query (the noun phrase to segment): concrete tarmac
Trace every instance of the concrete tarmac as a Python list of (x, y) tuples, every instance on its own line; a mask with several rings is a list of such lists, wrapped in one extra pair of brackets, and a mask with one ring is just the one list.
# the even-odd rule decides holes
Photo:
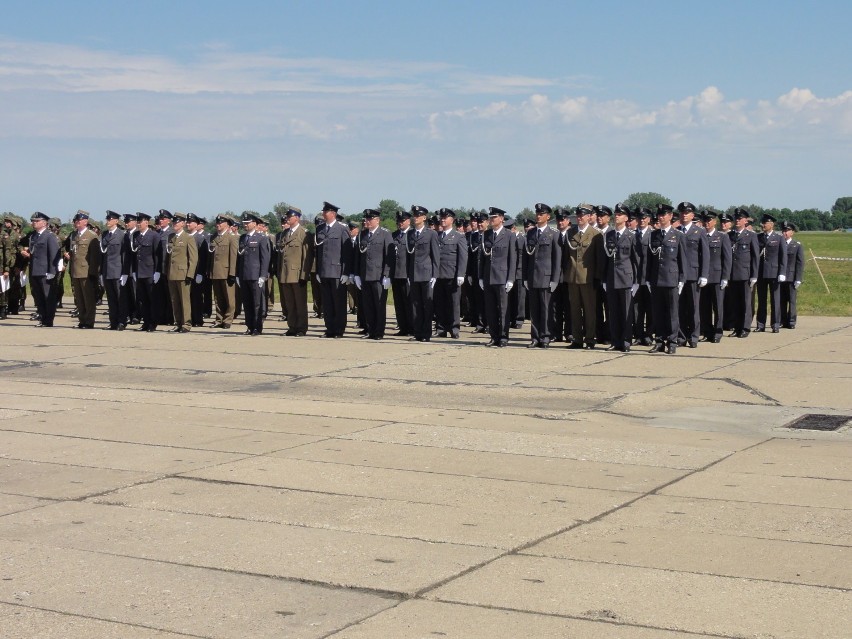
[(198, 327), (189, 334), (72, 330), (66, 307), (53, 328), (37, 328), (23, 315), (0, 324), (0, 638), (208, 638), (460, 639), (531, 638), (673, 639), (683, 637), (849, 639), (852, 618), (852, 425), (833, 432), (790, 430), (788, 423), (804, 414), (852, 415), (852, 318), (803, 317), (795, 329), (679, 349), (675, 356), (648, 353), (642, 346), (625, 355), (604, 350), (528, 349), (529, 327), (513, 332), (509, 349), (484, 348), (484, 338), (463, 328), (461, 340), (359, 339), (352, 329), (340, 340), (318, 339), (322, 320), (312, 319), (308, 337), (284, 337), (285, 323), (271, 318), (262, 337), (244, 336), (238, 322), (229, 331)]

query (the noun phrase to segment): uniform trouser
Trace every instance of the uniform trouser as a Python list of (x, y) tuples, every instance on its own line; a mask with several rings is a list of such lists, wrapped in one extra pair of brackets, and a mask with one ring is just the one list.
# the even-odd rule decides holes
[(724, 304), (725, 290), (721, 289), (720, 283), (708, 283), (700, 292), (701, 333), (708, 339), (721, 338), (723, 331), (723, 319), (725, 312)]
[(489, 334), (492, 340), (496, 343), (508, 340), (509, 328), (508, 321), (508, 294), (505, 283), (501, 284), (486, 284), (484, 291), (484, 300)]
[(86, 278), (72, 278), (71, 282), (76, 306), (78, 313), (77, 321), (80, 325), (89, 326), (93, 326), (95, 322), (96, 310), (96, 283), (92, 279)]
[(203, 301), (203, 290), (205, 282), (203, 279), (201, 283), (197, 283), (193, 280), (190, 286), (190, 290), (191, 322), (193, 326), (199, 326), (203, 325), (204, 316)]
[(771, 279), (759, 278), (757, 284), (757, 294), (758, 298), (756, 319), (758, 328), (765, 328), (767, 317), (767, 293), (769, 298), (769, 303), (771, 306), (771, 312), (770, 316), (771, 328), (778, 329), (781, 315), (780, 306), (780, 284), (777, 279)]
[(460, 327), (460, 313), (461, 289), (455, 278), (440, 278), (436, 280), (434, 291), (434, 306), (436, 317), (436, 330), (440, 332), (446, 332), (458, 337)]
[(120, 324), (124, 324), (127, 314), (122, 293), (122, 287), (119, 279), (105, 279), (103, 283), (107, 299), (109, 323), (110, 327), (115, 328)]
[(321, 281), (316, 273), (311, 275), (311, 288), (313, 303), (313, 311), (319, 316), (323, 316), (323, 302)]
[(641, 284), (633, 298), (634, 313), (633, 328), (633, 337), (638, 340), (646, 339), (652, 336), (653, 332), (651, 293), (646, 284)]
[(216, 323), (229, 326), (234, 322), (235, 306), (235, 285), (228, 283), (227, 279), (211, 279), (213, 294), (215, 299)]
[(794, 286), (794, 282), (785, 282), (780, 284), (780, 313), (781, 325), (788, 328), (795, 327), (797, 320), (797, 290)]
[(535, 342), (546, 344), (550, 342), (553, 337), (553, 333), (555, 324), (554, 315), (554, 306), (552, 303), (552, 295), (549, 286), (544, 288), (532, 288), (527, 291), (527, 307), (530, 313), (531, 327), (531, 340)]
[(307, 288), (307, 281), (303, 280), (296, 283), (286, 283), (280, 285), (280, 295), (283, 309), (286, 309), (287, 323), (289, 332), (306, 333), (308, 329)]
[(149, 277), (137, 278), (136, 285), (136, 292), (137, 312), (142, 322), (142, 326), (154, 329), (157, 325), (157, 316), (155, 312), (155, 304), (153, 279)]
[(469, 322), (471, 317), (470, 312), (470, 286), (468, 283), (465, 277), (460, 288), (460, 317), (462, 321)]
[(174, 318), (174, 323), (176, 327), (183, 328), (188, 330), (191, 326), (191, 315), (190, 284), (186, 283), (185, 278), (180, 280), (168, 280), (168, 287), (171, 300), (171, 305)]
[(418, 339), (429, 339), (431, 335), (431, 323), (433, 312), (433, 288), (429, 281), (423, 282), (411, 282), (409, 289), (409, 301), (412, 319), (412, 328), (413, 336)]
[(203, 303), (202, 301), (203, 312), (205, 317), (209, 317), (212, 315), (213, 301), (212, 279), (206, 276), (203, 282), (202, 295)]
[(478, 284), (478, 282), (474, 277), (472, 286), (473, 292), (472, 300), (475, 308), (473, 321), (477, 329), (482, 329), (487, 328), (488, 322), (485, 301), (485, 292)]
[(327, 335), (336, 336), (342, 336), (345, 332), (347, 321), (347, 290), (346, 285), (340, 283), (340, 278), (321, 278), (322, 304), (322, 309)]
[(523, 279), (518, 279), (514, 281), (512, 290), (508, 293), (508, 321), (510, 326), (520, 328), (523, 324), (526, 312), (526, 289), (523, 288)]
[[(288, 317), (288, 310), (287, 301), (285, 298), (285, 287), (288, 285), (283, 283), (279, 282), (278, 288), (279, 290), (279, 301), (280, 299), (282, 317)], [(305, 295), (307, 295), (307, 282), (305, 282)]]
[(43, 325), (49, 326), (53, 325), (57, 305), (55, 281), (47, 280), (46, 276), (30, 276), (30, 285), (37, 312)]
[(394, 278), (392, 281), (392, 288), (394, 300), (394, 305), (397, 323), (400, 332), (406, 335), (413, 335), (413, 325), (411, 307), (409, 300), (410, 294), (408, 281), (404, 278)]
[(734, 306), (733, 299), (733, 289), (729, 284), (724, 291), (724, 300), (722, 313), (723, 321), (723, 330), (733, 330), (734, 324), (734, 317), (733, 310)]
[(241, 280), (240, 292), (242, 296), (243, 308), (245, 318), (246, 330), (253, 332), (262, 332), (263, 328), (263, 303), (265, 292), (265, 286), (259, 285), (256, 279)]
[(591, 345), (595, 344), (596, 332), (597, 293), (594, 284), (576, 284), (568, 283), (571, 317), (571, 323), (573, 342)]
[(64, 296), (65, 290), (64, 277), (65, 279), (65, 270), (64, 270), (57, 273), (55, 285), (56, 291), (56, 295), (57, 305), (61, 305)]
[(750, 333), (752, 314), (752, 288), (747, 280), (729, 281), (731, 314), (731, 318), (733, 330), (738, 333)]
[(387, 291), (382, 285), (380, 281), (363, 281), (360, 293), (360, 299), (366, 328), (370, 337), (379, 338), (384, 337), (386, 325), (387, 305)]
[(160, 278), (154, 286), (154, 294), (157, 324), (165, 325), (174, 323), (170, 292), (167, 278), (162, 274)]
[(652, 286), (652, 303), (656, 343), (669, 343), (676, 342), (679, 331), (678, 293), (677, 286), (672, 287)]
[(20, 284), (20, 269), (13, 269), (10, 272), (10, 287), (7, 293), (7, 300), (8, 310), (10, 314), (18, 314), (20, 308), (23, 304), (24, 300), (25, 289)]
[(607, 296), (609, 323), (609, 328), (612, 344), (617, 348), (622, 348), (631, 344), (632, 338), (632, 301), (631, 288), (622, 289), (620, 288), (608, 287)]
[(571, 306), (570, 305), (569, 284), (560, 281), (558, 285), (551, 297), (551, 303), (553, 319), (553, 328), (551, 334), (551, 339), (563, 338), (566, 342), (572, 338)]
[(137, 287), (137, 282), (130, 275), (124, 287), (121, 287), (122, 306), (125, 314), (122, 318), (122, 323), (131, 323), (139, 319), (140, 313), (137, 300), (138, 296), (136, 291)]
[(699, 289), (697, 281), (686, 281), (679, 297), (678, 309), (679, 307), (679, 334), (680, 338), (687, 342), (697, 342), (700, 336), (700, 312)]
[(240, 285), (236, 285), (234, 289), (234, 316), (237, 317), (243, 312), (243, 297), (242, 288)]
[(594, 287), (596, 297), (595, 301), (596, 315), (596, 333), (598, 342), (605, 342), (610, 340), (609, 313), (607, 306), (607, 297), (601, 284), (596, 284)]

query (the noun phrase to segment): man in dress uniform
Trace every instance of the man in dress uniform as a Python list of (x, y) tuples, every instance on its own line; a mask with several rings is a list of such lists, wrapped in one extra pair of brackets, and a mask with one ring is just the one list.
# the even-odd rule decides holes
[(413, 336), (413, 323), (409, 298), (410, 290), (407, 267), (407, 235), (410, 230), (411, 220), (411, 213), (406, 211), (398, 211), (396, 215), (397, 230), (392, 234), (394, 257), (391, 266), (390, 275), (394, 300), (394, 304), (398, 330), (396, 336)]
[(245, 334), (256, 336), (262, 334), (263, 328), (263, 298), (265, 286), (269, 271), (270, 249), (266, 236), (257, 230), (257, 226), (260, 219), (256, 214), (247, 212), (243, 216), (243, 222), (246, 232), (239, 239), (237, 273), (237, 283), (240, 287), (242, 296), (245, 318), (246, 329)]
[(279, 218), (281, 225), (281, 230), (276, 233), (273, 239), (273, 250), (270, 268), (272, 272), (270, 274), (270, 282), (274, 276), (278, 282), (278, 286), (279, 298), (281, 306), (281, 321), (287, 321), (287, 308), (284, 293), (284, 287), (283, 283), (278, 275), (278, 266), (280, 255), (278, 255), (280, 246), (283, 249), (283, 241), (287, 238), (290, 227), (288, 222), (289, 214), (289, 210), (282, 210), (279, 214)]
[(269, 232), (268, 220), (260, 216), (257, 226), (257, 232), (266, 237), (269, 247), (270, 258), (269, 263), (269, 271), (263, 288), (262, 305), (261, 315), (264, 320), (267, 319), (269, 308), (274, 306), (274, 294), (273, 277), (276, 265), (274, 255), (275, 243), (275, 239)]
[(119, 226), (120, 214), (109, 210), (106, 213), (105, 229), (100, 238), (100, 249), (102, 254), (101, 265), (101, 276), (107, 299), (109, 324), (104, 330), (124, 330), (127, 314), (121, 290), (127, 283), (130, 271), (130, 258), (125, 252), (124, 231)]
[(787, 267), (787, 246), (784, 238), (774, 230), (775, 218), (769, 214), (764, 214), (761, 219), (763, 230), (758, 236), (758, 241), (761, 249), (758, 273), (757, 290), (758, 303), (757, 310), (757, 332), (765, 332), (767, 315), (767, 292), (771, 308), (770, 320), (772, 333), (778, 333), (781, 319), (780, 304), (780, 285), (786, 281)]
[(514, 286), (517, 264), (517, 244), (515, 235), (503, 227), (506, 212), (496, 207), (489, 207), (489, 218), (490, 228), (483, 233), (482, 238), (479, 283), (484, 292), (485, 307), (490, 338), (486, 346), (504, 347), (508, 345), (509, 325), (507, 321), (508, 295)]
[(548, 226), (552, 211), (550, 206), (544, 203), (535, 203), (535, 224), (526, 232), (525, 243), (521, 257), (523, 277), (523, 286), (527, 292), (527, 305), (530, 311), (531, 329), (531, 340), (528, 347), (548, 348), (554, 332), (554, 309), (551, 299), (562, 278), (561, 266), (562, 262), (561, 248), (558, 241), (560, 233)]
[(10, 288), (7, 294), (8, 313), (16, 315), (25, 311), (26, 287), (22, 280), (22, 275), (26, 277), (29, 261), (27, 248), (29, 244), (29, 234), (23, 234), (24, 220), (16, 215), (12, 217), (12, 234), (15, 244), (15, 263), (10, 278)]
[(607, 297), (609, 325), (612, 344), (608, 350), (618, 350), (622, 352), (629, 352), (632, 339), (632, 299), (638, 288), (640, 265), (635, 234), (626, 227), (630, 212), (629, 208), (621, 202), (615, 206), (615, 228), (608, 231), (604, 236), (604, 249), (605, 259), (602, 277), (602, 287)]
[(658, 204), (657, 219), (661, 227), (653, 231), (649, 243), (647, 259), (648, 272), (647, 277), (647, 284), (651, 289), (656, 342), (651, 352), (665, 352), (675, 355), (679, 328), (678, 297), (685, 283), (686, 273), (686, 239), (684, 234), (676, 230), (671, 224), (673, 209), (670, 205)]
[(417, 205), (412, 205), (411, 212), (415, 227), (408, 232), (406, 245), (408, 274), (410, 289), (409, 301), (411, 309), (413, 336), (409, 339), (429, 343), (432, 331), (433, 301), (433, 292), (440, 266), (440, 247), (437, 233), (426, 226), (427, 208)]
[(681, 218), (681, 225), (679, 229), (684, 234), (686, 241), (686, 281), (682, 292), (679, 298), (679, 318), (680, 334), (678, 344), (685, 344), (691, 348), (696, 348), (700, 335), (700, 309), (699, 290), (708, 283), (709, 257), (709, 249), (705, 229), (694, 223), (695, 207), (691, 202), (680, 202), (677, 208)]
[(37, 314), (39, 318), (38, 327), (53, 327), (57, 301), (56, 294), (55, 279), (58, 273), (58, 264), (61, 257), (59, 242), (56, 236), (47, 229), (49, 216), (40, 212), (36, 212), (30, 217), (33, 230), (29, 237), (27, 248), (23, 251), (24, 255), (29, 261), (29, 279)]
[(750, 332), (752, 313), (752, 290), (757, 281), (760, 256), (760, 250), (757, 235), (747, 228), (749, 216), (749, 212), (742, 208), (737, 208), (734, 213), (735, 221), (735, 229), (729, 233), (732, 245), (732, 257), (731, 276), (729, 281), (731, 314), (733, 329), (731, 336), (742, 338), (747, 338)]
[(469, 325), (474, 327), (474, 333), (485, 333), (487, 329), (487, 322), (484, 301), (484, 292), (478, 283), (479, 277), (479, 264), (481, 257), (482, 233), (484, 232), (487, 218), (478, 213), (472, 213), (471, 218), (471, 232), (467, 239), (469, 248), (468, 252), (467, 279), (470, 291), (469, 302), (471, 320)]
[(171, 227), (172, 213), (165, 209), (160, 209), (156, 221), (159, 243), (157, 251), (158, 259), (157, 270), (153, 277), (156, 314), (157, 312), (157, 324), (166, 325), (174, 324), (174, 320), (168, 282), (165, 276), (165, 264), (168, 257), (167, 249), (170, 237), (174, 232)]
[(198, 249), (195, 241), (185, 229), (187, 216), (182, 213), (174, 213), (172, 224), (174, 233), (170, 236), (166, 249), (166, 272), (175, 326), (172, 332), (185, 333), (191, 330), (191, 311), (190, 288), (195, 277), (198, 260)]
[(781, 301), (781, 326), (790, 329), (795, 329), (797, 318), (797, 291), (803, 280), (804, 270), (804, 253), (802, 244), (792, 238), (797, 229), (794, 223), (784, 220), (781, 224), (782, 233), (785, 239), (787, 258), (787, 268), (785, 281), (780, 285)]
[(633, 298), (634, 314), (634, 323), (633, 330), (634, 344), (649, 346), (653, 344), (652, 336), (653, 332), (653, 326), (651, 308), (651, 294), (649, 289), (646, 285), (646, 264), (649, 244), (651, 235), (653, 214), (647, 207), (641, 207), (636, 210), (635, 215), (637, 222), (636, 234), (637, 254), (640, 262), (639, 279), (639, 286)]
[(64, 279), (66, 267), (66, 263), (62, 249), (65, 243), (66, 237), (61, 231), (62, 223), (59, 218), (51, 217), (48, 223), (48, 230), (56, 236), (60, 247), (60, 253), (63, 257), (58, 264), (58, 273), (54, 280), (55, 294), (57, 302), (57, 309), (63, 309), (62, 303), (65, 290), (64, 283)]
[[(12, 234), (12, 223), (10, 214), (6, 214), (3, 218), (3, 226), (0, 230), (0, 275), (3, 279), (3, 285), (6, 289), (10, 286), (17, 252), (17, 246)], [(0, 286), (0, 320), (7, 320), (8, 306), (8, 290), (4, 290)]]
[(196, 242), (197, 258), (195, 273), (191, 274), (193, 280), (190, 286), (191, 326), (196, 327), (204, 326), (204, 318), (203, 295), (205, 277), (208, 271), (209, 251), (208, 239), (204, 233), (205, 220), (193, 213), (187, 214), (186, 228), (189, 236)]
[(124, 254), (129, 266), (130, 276), (125, 285), (121, 288), (120, 293), (122, 297), (122, 303), (121, 305), (127, 315), (122, 318), (122, 323), (129, 325), (138, 324), (141, 317), (141, 312), (138, 305), (137, 294), (136, 290), (137, 286), (137, 280), (134, 276), (133, 261), (133, 253), (131, 243), (133, 237), (138, 227), (138, 216), (134, 213), (132, 214), (128, 213), (123, 215), (124, 227)]
[(324, 223), (317, 227), (315, 238), (315, 259), (318, 277), (321, 283), (322, 309), (326, 331), (321, 337), (332, 338), (341, 338), (345, 332), (347, 321), (347, 289), (353, 248), (347, 225), (339, 222), (337, 218), (339, 207), (324, 201), (322, 213)]
[(96, 299), (97, 283), (100, 270), (101, 254), (97, 235), (88, 227), (89, 221), (89, 212), (78, 210), (72, 221), (75, 230), (66, 238), (64, 249), (64, 257), (67, 262), (77, 314), (78, 323), (75, 328), (86, 329), (94, 328), (96, 309)]
[(159, 277), (159, 272), (161, 259), (159, 253), (160, 246), (158, 233), (150, 227), (151, 217), (147, 212), (137, 212), (137, 229), (130, 235), (129, 242), (131, 261), (131, 277), (136, 283), (136, 299), (141, 325), (138, 330), (146, 332), (155, 332), (158, 322), (157, 306), (154, 289), (155, 285), (155, 276)]
[[(610, 343), (610, 334), (608, 302), (606, 293), (603, 289), (602, 280), (598, 280), (595, 284), (596, 296), (596, 335), (598, 344), (607, 345)], [(612, 216), (612, 209), (605, 205), (597, 205), (593, 207), (596, 218), (595, 228), (601, 233), (601, 243), (611, 228), (610, 223)], [(601, 271), (598, 276), (602, 277), (603, 273)]]
[(724, 303), (725, 292), (730, 278), (731, 266), (731, 243), (727, 233), (716, 231), (717, 219), (722, 216), (711, 210), (703, 210), (700, 216), (705, 226), (709, 252), (709, 266), (707, 284), (701, 290), (700, 295), (701, 331), (705, 340), (714, 343), (719, 343), (723, 333)]
[(563, 280), (569, 284), (569, 297), (571, 312), (571, 325), (573, 340), (567, 348), (578, 349), (586, 348), (594, 349), (596, 344), (597, 294), (603, 262), (603, 238), (599, 230), (589, 223), (592, 206), (587, 204), (581, 204), (576, 208), (577, 226), (571, 228), (566, 232), (563, 250), (563, 261), (565, 265)]
[(468, 249), (466, 238), (454, 228), (455, 212), (447, 207), (439, 210), (440, 227), (439, 240), (440, 262), (434, 290), (434, 306), (436, 318), (436, 324), (433, 336), (459, 338), (460, 319), (461, 287), (467, 271)]
[(507, 312), (507, 327), (515, 329), (521, 329), (526, 318), (526, 290), (523, 286), (523, 261), (522, 257), (526, 244), (526, 239), (524, 234), (516, 229), (516, 222), (512, 217), (507, 215), (504, 219), (504, 228), (514, 236), (516, 244), (516, 269), (512, 288), (508, 295)]
[(363, 314), (365, 327), (362, 337), (377, 340), (383, 339), (386, 325), (387, 292), (391, 284), (390, 275), (395, 246), (390, 232), (380, 226), (380, 211), (373, 209), (364, 209), (363, 214), (365, 228), (358, 236), (354, 252), (352, 279), (360, 292), (360, 309)]
[[(347, 292), (347, 302), (348, 314), (356, 315), (356, 326), (360, 329), (359, 334), (366, 335), (363, 318), (363, 314), (360, 303), (360, 289), (356, 286), (352, 277), (349, 277), (346, 288)], [(352, 250), (353, 260), (358, 237), (361, 231), (361, 224), (353, 220), (347, 223)], [(343, 222), (342, 216), (338, 216), (338, 222)], [(349, 264), (348, 267), (353, 268), (355, 264)]]
[(230, 232), (230, 224), (231, 218), (227, 215), (218, 215), (215, 219), (215, 225), (216, 231), (209, 240), (208, 277), (211, 281), (215, 300), (215, 321), (214, 328), (229, 329), (233, 323), (235, 311), (235, 289), (237, 269), (239, 240), (237, 236)]
[(569, 285), (565, 277), (568, 263), (567, 238), (568, 231), (571, 227), (571, 213), (569, 209), (559, 207), (554, 210), (554, 217), (556, 222), (557, 238), (557, 244), (560, 251), (561, 261), (558, 285), (551, 297), (551, 303), (554, 323), (551, 342), (571, 342), (573, 338), (571, 319), (571, 311), (569, 291)]
[(298, 207), (289, 206), (286, 212), (286, 231), (282, 231), (277, 240), (276, 250), (277, 258), (276, 272), (279, 281), (282, 306), (287, 312), (287, 320), (288, 329), (284, 335), (300, 337), (305, 335), (308, 329), (307, 284), (311, 276), (314, 246), (314, 235), (308, 232), (301, 223), (302, 212)]

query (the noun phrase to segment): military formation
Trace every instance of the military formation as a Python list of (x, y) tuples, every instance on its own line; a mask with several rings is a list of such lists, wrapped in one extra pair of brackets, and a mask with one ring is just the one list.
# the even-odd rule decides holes
[(38, 212), (30, 217), (31, 232), (23, 234), (24, 220), (8, 213), (4, 218), (0, 249), (0, 318), (25, 312), (26, 285), (32, 293), (36, 326), (51, 327), (64, 293), (64, 273), (69, 273), (77, 329), (95, 329), (98, 305), (107, 304), (104, 329), (154, 331), (164, 327), (181, 334), (204, 325), (229, 330), (241, 314), (246, 335), (260, 336), (275, 301), (275, 279), (286, 336), (305, 337), (309, 327), (308, 288), (312, 293), (314, 318), (323, 319), (321, 338), (342, 338), (352, 315), (360, 336), (379, 341), (386, 336), (388, 292), (392, 291), (397, 326), (393, 335), (424, 343), (436, 338), (459, 339), (463, 325), (488, 336), (487, 346), (501, 348), (529, 321), (529, 348), (546, 348), (561, 342), (571, 349), (605, 348), (626, 353), (639, 344), (654, 353), (675, 354), (679, 345), (696, 349), (700, 341), (717, 344), (728, 330), (730, 337), (745, 338), (751, 333), (796, 328), (796, 296), (803, 279), (805, 255), (790, 223), (764, 215), (757, 232), (747, 210), (736, 209), (733, 216), (695, 207), (691, 202), (647, 208), (582, 204), (572, 210), (536, 203), (535, 217), (518, 224), (500, 207), (463, 219), (446, 207), (433, 214), (419, 204), (397, 214), (395, 232), (381, 227), (379, 210), (364, 209), (362, 223), (347, 222), (337, 206), (325, 201), (311, 231), (303, 224), (301, 210), (292, 206), (281, 214), (282, 231), (272, 236), (265, 219), (253, 214), (216, 216), (212, 234), (206, 231), (207, 220), (192, 213), (123, 214), (108, 210), (102, 224), (80, 209), (73, 218), (74, 232), (62, 238), (59, 220)]

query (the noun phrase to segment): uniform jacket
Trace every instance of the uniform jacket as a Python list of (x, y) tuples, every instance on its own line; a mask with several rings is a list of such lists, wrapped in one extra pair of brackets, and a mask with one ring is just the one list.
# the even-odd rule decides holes
[(358, 236), (355, 246), (354, 260), (355, 266), (353, 273), (358, 274), (362, 281), (379, 281), (384, 277), (390, 277), (391, 265), (394, 258), (395, 246), (390, 231), (379, 226), (368, 240), (369, 231), (363, 230)]
[(442, 239), (439, 233), (440, 261), (438, 275), (437, 277), (441, 279), (453, 279), (465, 276), (467, 271), (468, 251), (468, 247), (465, 236), (461, 233), (454, 229), (450, 229)]
[(162, 273), (166, 271), (166, 260), (168, 255), (167, 251), (167, 247), (169, 239), (174, 233), (170, 226), (165, 229), (157, 231), (158, 235), (158, 246), (156, 255), (157, 259), (157, 266), (156, 271)]
[(746, 281), (758, 278), (758, 270), (760, 249), (757, 236), (754, 232), (744, 228), (742, 232), (730, 231), (729, 235), (732, 245), (732, 254), (731, 281)]
[(785, 243), (785, 238), (780, 234), (774, 231), (768, 234), (761, 232), (758, 236), (758, 241), (761, 249), (758, 276), (761, 279), (777, 279), (779, 274), (786, 276), (787, 268), (787, 253)]
[(526, 234), (524, 247), (521, 256), (523, 278), (530, 289), (549, 287), (550, 283), (561, 281), (562, 271), (562, 250), (558, 240), (560, 233), (546, 225), (539, 236), (538, 228), (530, 229)]
[(198, 251), (195, 239), (188, 232), (184, 231), (179, 234), (173, 233), (169, 238), (166, 249), (167, 253), (165, 259), (167, 279), (171, 281), (179, 281), (194, 277), (198, 260)]
[(210, 254), (208, 247), (209, 243), (208, 239), (204, 233), (199, 231), (191, 236), (195, 239), (198, 258), (194, 275), (199, 275), (206, 276), (208, 269), (209, 256)]
[(315, 259), (317, 276), (321, 278), (339, 278), (344, 275), (350, 274), (352, 261), (353, 245), (346, 225), (336, 222), (331, 226), (324, 224), (319, 225), (316, 230), (315, 243)]
[(644, 232), (633, 232), (637, 235), (635, 240), (637, 253), (639, 260), (639, 276), (638, 283), (643, 286), (646, 282), (647, 276), (647, 262), (648, 248), (653, 229), (649, 225)]
[(472, 231), (466, 234), (466, 238), (468, 243), (468, 255), (467, 274), (474, 279), (478, 279), (481, 243), (481, 231)]
[(98, 237), (92, 230), (87, 228), (81, 234), (76, 230), (69, 235), (65, 243), (66, 251), (69, 255), (69, 267), (70, 277), (79, 279), (86, 278), (94, 279), (99, 275), (101, 256)]
[(239, 240), (238, 237), (228, 232), (223, 235), (215, 234), (210, 238), (208, 250), (210, 254), (208, 261), (209, 275), (210, 279), (224, 280), (230, 277), (235, 277), (237, 273), (238, 251)]
[(270, 245), (265, 235), (257, 231), (251, 234), (245, 234), (239, 237), (237, 275), (243, 282), (255, 281), (262, 277), (267, 278), (270, 258)]
[(684, 234), (669, 226), (668, 232), (663, 232), (660, 228), (652, 231), (647, 254), (647, 282), (653, 286), (666, 287), (675, 287), (680, 283), (685, 283), (686, 259), (685, 253), (686, 239)]
[(573, 284), (593, 284), (595, 280), (599, 280), (601, 275), (599, 271), (602, 265), (603, 249), (603, 237), (599, 230), (590, 225), (581, 233), (579, 227), (572, 226), (566, 233), (563, 249), (563, 281)]
[(418, 237), (416, 229), (410, 228), (407, 234), (407, 246), (406, 244), (408, 276), (411, 282), (426, 282), (438, 277), (440, 262), (440, 248), (438, 235), (435, 231), (424, 226)]
[(786, 281), (790, 283), (803, 280), (804, 268), (804, 253), (802, 244), (794, 239), (791, 238), (789, 242), (786, 242), (787, 264), (786, 277)]
[(276, 274), (280, 284), (293, 284), (310, 279), (311, 263), (313, 259), (314, 241), (314, 235), (308, 232), (303, 225), (299, 225), (294, 231), (288, 230), (279, 232), (276, 237), (275, 247), (276, 255)]
[(506, 284), (509, 280), (514, 282), (517, 266), (517, 243), (515, 235), (506, 228), (502, 228), (496, 238), (494, 229), (487, 229), (482, 235), (480, 268), (479, 279), (482, 279), (485, 286)]
[(160, 260), (159, 254), (160, 246), (160, 237), (157, 232), (149, 228), (143, 235), (141, 231), (137, 229), (130, 235), (131, 261), (131, 271), (136, 273), (137, 278), (152, 278), (154, 273), (158, 272)]
[(118, 279), (123, 275), (129, 275), (131, 260), (127, 254), (124, 239), (125, 231), (117, 228), (112, 232), (105, 230), (100, 238), (100, 249), (102, 254), (101, 265), (101, 274), (105, 280), (114, 279)]
[(407, 272), (407, 264), (406, 237), (411, 230), (405, 231), (398, 229), (392, 233), (392, 239), (394, 244), (393, 251), (393, 260), (391, 264), (390, 278), (394, 279), (404, 279), (408, 277)]
[(31, 277), (57, 274), (57, 265), (60, 258), (60, 249), (57, 237), (47, 229), (40, 233), (33, 232), (30, 234), (28, 247), (30, 252), (29, 265), (29, 269)]
[(697, 281), (699, 278), (708, 276), (709, 264), (709, 250), (706, 231), (701, 227), (693, 223), (687, 231), (684, 226), (679, 229), (684, 233), (686, 240), (686, 281)]
[(732, 252), (730, 239), (726, 233), (716, 230), (711, 234), (707, 233), (707, 237), (709, 252), (709, 270), (707, 275), (709, 284), (718, 284), (723, 280), (730, 281), (732, 256)]
[(604, 237), (604, 262), (602, 279), (611, 289), (628, 289), (638, 282), (640, 269), (635, 232), (625, 228), (619, 239), (618, 232), (614, 229), (609, 230)]
[(516, 264), (515, 281), (523, 280), (523, 255), (525, 251), (526, 241), (526, 236), (524, 232), (512, 233), (515, 235), (516, 247)]

